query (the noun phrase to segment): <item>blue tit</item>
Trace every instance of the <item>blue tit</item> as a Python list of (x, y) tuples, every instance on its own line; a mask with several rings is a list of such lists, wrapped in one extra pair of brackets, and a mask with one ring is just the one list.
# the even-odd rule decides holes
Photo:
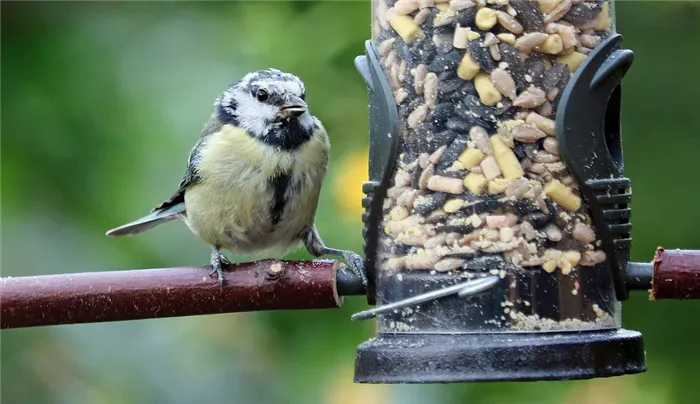
[(333, 255), (343, 257), (346, 267), (366, 281), (363, 258), (354, 252), (326, 247), (318, 233), (314, 222), (320, 192), (329, 161), (330, 141), (321, 121), (311, 114), (305, 99), (305, 84), (296, 76), (273, 68), (250, 73), (232, 84), (216, 98), (211, 116), (205, 124), (188, 160), (186, 171), (174, 195), (156, 207), (149, 215), (108, 231), (107, 236), (136, 235), (168, 221), (182, 220), (197, 237), (212, 247), (211, 266), (223, 286), (222, 266), (230, 262), (220, 251), (277, 259), (303, 246), (313, 256)]

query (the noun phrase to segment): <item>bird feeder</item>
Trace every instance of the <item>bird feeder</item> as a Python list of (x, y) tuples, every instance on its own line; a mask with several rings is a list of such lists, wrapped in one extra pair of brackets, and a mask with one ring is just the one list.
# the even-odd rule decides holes
[(634, 59), (615, 30), (611, 0), (372, 0), (372, 36), (355, 62), (369, 89), (370, 147), (369, 180), (363, 187), (364, 250), (368, 284), (335, 261), (289, 261), (267, 260), (226, 266), (224, 287), (210, 279), (211, 267), (173, 268), (0, 278), (0, 329), (249, 311), (340, 308), (343, 296), (364, 295), (374, 308), (352, 316), (356, 321), (377, 317), (377, 335), (357, 348), (355, 381), (366, 383), (407, 383), (581, 379), (638, 373), (647, 370), (641, 333), (622, 328), (621, 305), (633, 290), (650, 290), (651, 299), (700, 299), (700, 251), (659, 250), (651, 263), (631, 263), (630, 180), (624, 176), (620, 129), (621, 81)]
[[(613, 8), (611, 1), (583, 1), (373, 0), (372, 5), (372, 37), (356, 64), (369, 89), (370, 146), (369, 181), (364, 186), (364, 238), (369, 280), (367, 300), (377, 308), (355, 315), (355, 321), (377, 316), (377, 336), (357, 348), (355, 381), (374, 383), (399, 383), (576, 379), (637, 373), (645, 370), (645, 353), (640, 332), (621, 329), (621, 302), (628, 298), (628, 289), (649, 287), (652, 266), (630, 264), (630, 180), (624, 177), (620, 135), (621, 81), (634, 59), (631, 51), (622, 48), (622, 37), (615, 32)], [(637, 271), (630, 282), (629, 271)]]

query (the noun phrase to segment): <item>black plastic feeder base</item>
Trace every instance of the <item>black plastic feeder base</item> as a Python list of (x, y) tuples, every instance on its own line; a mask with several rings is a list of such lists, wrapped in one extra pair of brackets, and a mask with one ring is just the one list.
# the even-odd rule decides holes
[(381, 334), (359, 346), (356, 355), (354, 382), (360, 383), (444, 383), (490, 381), (522, 381), (586, 379), (640, 373), (646, 371), (645, 352), (641, 333), (635, 331), (621, 330), (555, 333), (454, 334)]

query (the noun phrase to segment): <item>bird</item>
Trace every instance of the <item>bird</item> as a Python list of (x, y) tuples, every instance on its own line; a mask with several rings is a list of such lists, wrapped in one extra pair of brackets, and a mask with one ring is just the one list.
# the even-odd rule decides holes
[(305, 84), (298, 76), (273, 68), (252, 71), (232, 83), (216, 97), (210, 117), (204, 125), (187, 161), (186, 169), (177, 189), (171, 197), (155, 207), (148, 215), (107, 231), (107, 237), (136, 235), (162, 224), (177, 220), (184, 222), (195, 236), (211, 248), (211, 276), (216, 274), (221, 288), (224, 284), (223, 267), (231, 262), (222, 251), (269, 258), (279, 258), (303, 247), (314, 257), (330, 255), (344, 258), (346, 268), (361, 278), (363, 285), (367, 283), (363, 258), (353, 251), (330, 248), (325, 245), (316, 228), (315, 217), (321, 189), (329, 165), (330, 142), (327, 132), (319, 119), (311, 114), (306, 98)]

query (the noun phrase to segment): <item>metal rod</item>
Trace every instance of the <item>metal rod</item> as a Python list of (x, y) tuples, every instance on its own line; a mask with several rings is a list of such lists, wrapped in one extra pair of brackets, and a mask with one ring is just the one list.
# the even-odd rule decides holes
[(362, 282), (362, 278), (346, 269), (344, 264), (340, 264), (336, 274), (337, 291), (340, 296), (361, 295), (366, 295), (366, 289)]
[(626, 272), (627, 276), (627, 287), (631, 290), (650, 290), (652, 282), (653, 263), (641, 263), (631, 262), (627, 264)]
[(389, 312), (406, 307), (412, 306), (455, 294), (455, 293), (462, 297), (467, 297), (482, 292), (491, 288), (501, 280), (499, 276), (491, 276), (454, 285), (415, 296), (368, 310), (354, 314), (351, 318), (352, 321), (360, 321), (369, 319), (381, 314)]
[(225, 283), (222, 289), (215, 277), (210, 276), (211, 266), (82, 273), (21, 277), (0, 277), (0, 329), (50, 325), (131, 320), (247, 311), (336, 308), (343, 305), (336, 286), (337, 262), (332, 260), (296, 261), (265, 260), (228, 266), (224, 272)]

